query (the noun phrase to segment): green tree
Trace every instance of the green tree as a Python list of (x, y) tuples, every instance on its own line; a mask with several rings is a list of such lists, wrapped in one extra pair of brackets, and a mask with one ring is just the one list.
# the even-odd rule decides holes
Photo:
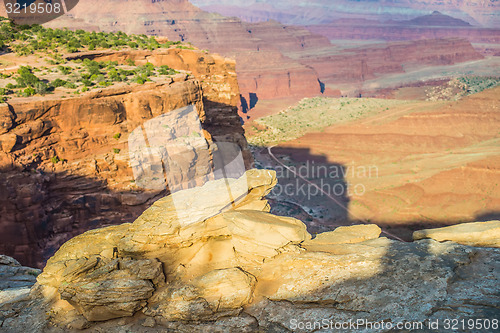
[(40, 82), (40, 79), (33, 74), (31, 68), (27, 66), (22, 66), (18, 69), (17, 73), (20, 75), (14, 79), (17, 81), (17, 86), (21, 88), (28, 87), (34, 88), (35, 85)]

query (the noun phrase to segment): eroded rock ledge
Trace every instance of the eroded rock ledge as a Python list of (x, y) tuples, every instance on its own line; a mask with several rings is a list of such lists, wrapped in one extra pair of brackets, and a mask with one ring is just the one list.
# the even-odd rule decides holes
[[(268, 214), (269, 207), (264, 197), (276, 183), (275, 173), (267, 170), (249, 170), (241, 179), (222, 179), (208, 182), (202, 186), (182, 191), (157, 201), (134, 222), (87, 232), (65, 243), (49, 261), (27, 299), (0, 302), (0, 324), (3, 329), (27, 332), (58, 332), (89, 328), (93, 331), (119, 332), (125, 330), (144, 332), (171, 329), (177, 332), (310, 332), (308, 326), (325, 319), (334, 323), (361, 320), (373, 322), (420, 322), (426, 325), (430, 320), (450, 318), (495, 318), (498, 314), (498, 280), (500, 276), (500, 249), (494, 247), (484, 248), (426, 239), (407, 244), (379, 237), (380, 229), (373, 225), (345, 227), (312, 238), (300, 220)], [(471, 230), (497, 226), (498, 222), (487, 224), (473, 224), (461, 227)], [(500, 240), (488, 240), (488, 246), (499, 246)], [(357, 331), (377, 331), (359, 327)]]
[[(234, 60), (196, 50), (173, 49), (150, 51), (115, 51), (78, 54), (100, 60), (114, 60), (124, 62), (128, 59), (135, 60), (138, 65), (153, 62), (156, 66), (167, 65), (183, 73), (142, 85), (118, 83), (113, 86), (63, 98), (56, 94), (42, 97), (16, 98), (0, 105), (0, 214), (0, 253), (14, 257), (25, 265), (39, 268), (67, 240), (88, 230), (99, 227), (134, 221), (152, 203), (167, 193), (142, 188), (136, 182), (129, 157), (131, 133), (154, 119), (171, 114), (180, 108), (195, 106), (203, 132), (197, 134), (206, 139), (207, 145), (216, 142), (232, 143), (240, 149), (248, 167), (251, 157), (237, 111), (239, 96)], [(185, 162), (190, 157), (179, 156), (185, 163), (184, 170), (190, 170), (195, 163)]]

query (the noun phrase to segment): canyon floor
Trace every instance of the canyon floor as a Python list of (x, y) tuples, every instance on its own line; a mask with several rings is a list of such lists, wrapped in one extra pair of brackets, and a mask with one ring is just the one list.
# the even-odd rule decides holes
[(283, 215), (293, 215), (306, 221), (311, 233), (331, 230), (338, 226), (369, 222), (378, 224), (388, 236), (410, 240), (412, 231), (424, 227), (435, 227), (470, 221), (487, 220), (499, 216), (500, 198), (500, 113), (499, 104), (500, 88), (497, 87), (453, 101), (446, 100), (430, 101), (377, 99), (320, 98), (304, 99), (295, 106), (245, 124), (248, 138), (253, 147), (258, 166), (278, 170), (279, 186), (270, 194), (274, 202), (274, 212)]

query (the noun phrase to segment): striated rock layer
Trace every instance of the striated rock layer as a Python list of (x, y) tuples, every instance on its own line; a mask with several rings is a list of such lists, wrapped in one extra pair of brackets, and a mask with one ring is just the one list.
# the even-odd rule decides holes
[[(161, 189), (144, 189), (136, 183), (129, 155), (129, 134), (150, 120), (187, 106), (194, 106), (203, 129), (199, 139), (207, 144), (220, 141), (238, 146), (246, 163), (250, 163), (250, 157), (236, 109), (239, 100), (234, 61), (193, 50), (166, 50), (152, 53), (146, 52), (92, 55), (96, 60), (134, 58), (139, 64), (148, 60), (158, 65), (167, 64), (176, 69), (191, 71), (194, 75), (183, 73), (161, 82), (132, 85), (121, 84), (66, 99), (46, 96), (42, 98), (15, 98), (0, 107), (0, 253), (9, 254), (28, 266), (40, 266), (63, 243), (70, 238), (92, 228), (132, 221), (165, 191)], [(196, 173), (196, 155), (179, 156), (185, 170)], [(183, 126), (182, 119), (176, 125)]]
[[(261, 98), (292, 96), (300, 92), (300, 96), (313, 96), (321, 93), (321, 88), (316, 73), (311, 69), (288, 57), (283, 57), (282, 50), (295, 50), (307, 47), (311, 44), (329, 44), (327, 39), (319, 35), (313, 35), (305, 29), (287, 29), (276, 21), (255, 26), (246, 24), (235, 18), (229, 18), (205, 12), (194, 6), (188, 0), (168, 0), (151, 2), (146, 0), (130, 0), (125, 3), (117, 0), (102, 2), (87, 0), (82, 2), (70, 12), (69, 16), (50, 22), (50, 27), (71, 27), (81, 21), (87, 22), (89, 28), (97, 26), (104, 31), (118, 31), (167, 37), (172, 40), (188, 41), (200, 48), (223, 54), (235, 58), (242, 88), (241, 93), (248, 101), (250, 93), (256, 94)], [(263, 65), (272, 71), (261, 70)], [(248, 51), (253, 53), (251, 57), (246, 56)], [(118, 5), (120, 10), (115, 10)]]
[[(494, 27), (499, 25), (500, 21), (499, 4), (495, 1), (469, 0), (452, 0), (446, 1), (424, 0), (360, 0), (356, 1), (346, 0), (313, 0), (306, 2), (299, 0), (191, 0), (194, 4), (205, 10), (218, 12), (228, 16), (237, 16), (246, 21), (265, 21), (273, 18), (287, 24), (299, 24), (303, 25), (327, 22), (340, 18), (354, 18), (377, 19), (381, 21), (398, 20), (413, 18), (431, 13), (435, 15), (439, 11), (477, 25)], [(444, 21), (448, 24), (457, 24), (453, 21)]]
[(451, 65), (462, 62), (483, 59), (483, 55), (478, 54), (467, 40), (458, 38), (445, 38), (441, 39), (432, 39), (402, 42), (397, 42), (353, 48), (336, 53), (303, 58), (302, 62), (315, 69), (320, 75), (322, 82), (335, 84), (344, 83), (359, 83), (379, 77), (385, 74), (403, 73), (408, 72), (413, 68), (444, 65)]
[[(97, 26), (104, 31), (121, 31), (167, 37), (172, 40), (189, 41), (198, 47), (222, 54), (236, 59), (238, 78), (242, 100), (242, 112), (250, 109), (260, 100), (290, 97), (304, 97), (315, 96), (322, 93), (338, 96), (338, 91), (325, 86), (324, 82), (336, 84), (348, 83), (353, 88), (370, 78), (398, 72), (404, 72), (404, 68), (448, 65), (482, 58), (470, 45), (466, 40), (429, 40), (442, 36), (421, 34), (417, 39), (430, 39), (414, 43), (390, 44), (383, 47), (375, 46), (345, 50), (342, 44), (335, 46), (317, 30), (312, 32), (304, 27), (296, 26), (288, 26), (272, 20), (253, 24), (238, 19), (205, 12), (194, 6), (187, 0), (168, 0), (151, 2), (146, 0), (130, 0), (123, 3), (116, 0), (107, 1), (104, 5), (93, 0), (82, 1), (65, 17), (51, 22), (50, 27), (71, 27), (80, 26), (82, 21), (88, 24), (88, 29), (93, 29)], [(450, 34), (442, 37), (455, 37), (458, 35)], [(119, 4), (120, 10), (115, 9)]]
[(314, 25), (308, 26), (309, 30), (315, 33), (318, 33), (332, 40), (338, 39), (359, 40), (381, 40), (392, 41), (440, 38), (444, 38), (457, 37), (466, 39), (474, 43), (481, 43), (498, 44), (500, 41), (498, 36), (499, 32), (499, 28), (489, 28), (445, 26), (418, 25), (414, 25), (410, 22), (398, 22), (380, 23), (376, 21), (364, 20), (338, 20), (327, 24)]
[[(301, 220), (269, 214), (267, 201), (263, 198), (276, 184), (275, 172), (266, 170), (251, 170), (239, 179), (223, 179), (211, 181), (202, 186), (182, 191), (159, 200), (133, 223), (90, 231), (74, 238), (62, 246), (48, 262), (28, 297), (0, 301), (0, 325), (6, 330), (30, 332), (61, 332), (89, 328), (96, 331), (119, 332), (127, 329), (136, 332), (154, 332), (167, 329), (177, 332), (201, 331), (240, 332), (308, 332), (320, 322), (330, 331), (339, 331), (338, 326), (350, 320), (357, 323), (356, 331), (373, 331), (366, 323), (392, 324), (414, 322), (422, 329), (429, 328), (429, 323), (473, 314), (491, 322), (498, 312), (497, 286), (500, 273), (498, 248), (480, 248), (426, 239), (408, 244), (379, 237), (381, 229), (373, 225), (343, 227), (312, 239)], [(500, 238), (488, 241), (498, 247)], [(475, 234), (476, 244), (480, 244), (481, 235)], [(232, 199), (223, 195), (230, 192), (234, 195)], [(489, 229), (488, 223), (478, 229)]]

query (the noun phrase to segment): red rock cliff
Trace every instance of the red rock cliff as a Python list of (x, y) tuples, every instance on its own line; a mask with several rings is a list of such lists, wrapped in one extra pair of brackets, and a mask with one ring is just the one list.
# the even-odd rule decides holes
[(139, 63), (147, 60), (158, 65), (165, 64), (180, 70), (190, 70), (194, 75), (179, 74), (167, 81), (128, 86), (124, 84), (89, 92), (81, 96), (64, 99), (47, 96), (43, 98), (15, 98), (0, 107), (0, 253), (8, 254), (31, 266), (40, 266), (66, 240), (87, 230), (102, 226), (132, 221), (166, 191), (145, 190), (135, 184), (129, 159), (127, 138), (132, 131), (151, 119), (188, 105), (195, 105), (206, 140), (237, 143), (243, 152), (244, 159), (249, 163), (250, 157), (237, 112), (239, 97), (234, 61), (192, 50), (166, 50), (162, 52), (103, 53), (91, 55), (97, 60), (134, 58)]

